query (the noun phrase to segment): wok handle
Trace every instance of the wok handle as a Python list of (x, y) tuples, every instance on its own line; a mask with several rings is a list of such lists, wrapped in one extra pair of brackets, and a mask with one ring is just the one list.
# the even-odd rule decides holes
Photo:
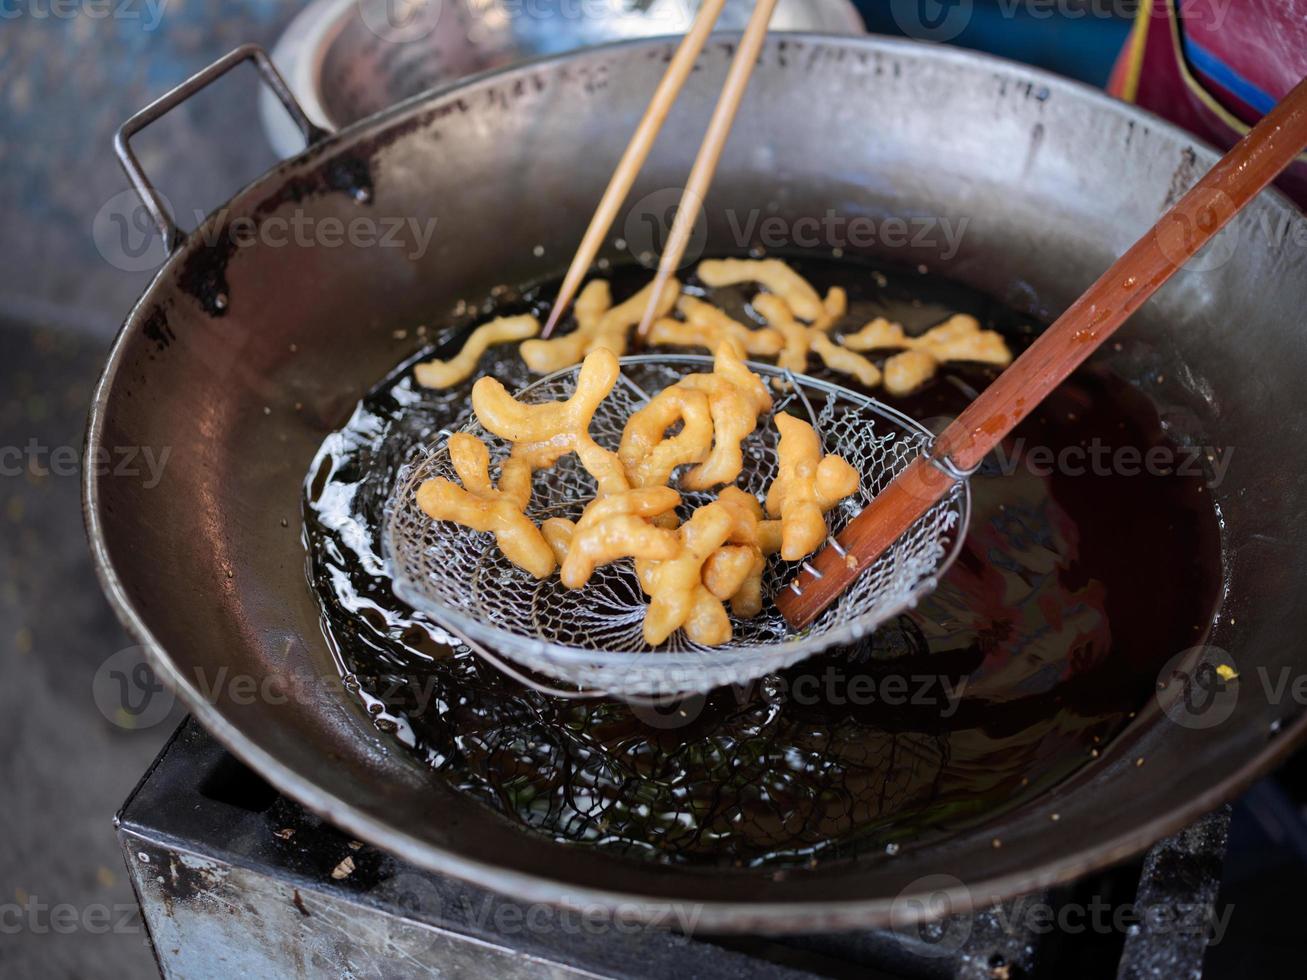
[(115, 152), (129, 180), (153, 219), (163, 238), (166, 252), (170, 255), (185, 237), (130, 147), (130, 139), (140, 131), (243, 62), (252, 60), (263, 81), (285, 108), (310, 145), (328, 134), (310, 120), (262, 47), (253, 43), (240, 46), (183, 82), (129, 118), (118, 130), (114, 139)]

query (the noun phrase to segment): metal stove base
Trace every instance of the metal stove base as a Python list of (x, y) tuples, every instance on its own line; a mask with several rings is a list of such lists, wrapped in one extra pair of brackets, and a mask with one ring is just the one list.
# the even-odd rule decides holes
[(1205, 945), (1202, 935), (1141, 923), (1109, 934), (1041, 929), (1019, 910), (1040, 903), (1055, 911), (1067, 905), (1146, 903), (1151, 907), (1215, 906), (1230, 812), (1225, 807), (1175, 837), (1159, 843), (1144, 859), (1062, 888), (906, 936), (890, 931), (760, 937), (713, 937), (521, 903), (409, 865), (348, 837), (278, 794), (189, 719), (181, 726), (123, 806), (116, 821), (119, 839), (161, 972), (166, 978), (319, 976), (376, 977), (579, 977), (774, 978), (851, 977), (989, 978), (1000, 980), (1042, 976), (1199, 977)]

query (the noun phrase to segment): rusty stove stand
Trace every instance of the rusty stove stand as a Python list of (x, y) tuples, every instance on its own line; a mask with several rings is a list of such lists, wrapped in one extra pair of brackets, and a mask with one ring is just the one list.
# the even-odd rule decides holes
[[(1147, 921), (1110, 934), (1037, 929), (1011, 908), (921, 929), (915, 936), (886, 931), (771, 937), (683, 935), (676, 932), (521, 903), (406, 864), (349, 838), (280, 795), (188, 718), (129, 797), (116, 819), (119, 839), (161, 972), (166, 977), (296, 976), (409, 977), (488, 976), (510, 980), (537, 976), (732, 978), (897, 977), (1008, 978), (1075, 975), (1133, 977), (1200, 977), (1205, 944), (1193, 931), (1150, 931)], [(1141, 908), (1215, 906), (1230, 817), (1225, 806), (1132, 863), (1033, 898), (1055, 909), (1098, 900)]]

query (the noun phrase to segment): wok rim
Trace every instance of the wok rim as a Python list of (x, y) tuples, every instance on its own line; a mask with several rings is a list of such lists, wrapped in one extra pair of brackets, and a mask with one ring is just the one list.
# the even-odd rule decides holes
[[(692, 929), (730, 933), (753, 931), (789, 932), (888, 927), (910, 893), (873, 899), (747, 902), (703, 899), (693, 895), (693, 874), (678, 876), (687, 887), (683, 897), (645, 895), (575, 884), (469, 858), (420, 839), (373, 816), (285, 764), (230, 723), (183, 674), (132, 603), (110, 557), (100, 517), (101, 498), (97, 466), (83, 465), (83, 517), (94, 567), (104, 593), (125, 631), (142, 646), (152, 667), (201, 724), (230, 752), (287, 796), (342, 829), (418, 867), (451, 876), (517, 900), (583, 911), (624, 906), (648, 921), (658, 910), (691, 906), (699, 913)], [(970, 881), (961, 889), (931, 889), (966, 908), (979, 911), (972, 898), (1005, 900), (1076, 879), (1139, 854), (1239, 794), (1307, 739), (1307, 712), (1282, 729), (1236, 770), (1128, 831), (1087, 844), (1019, 871)], [(1122, 102), (1089, 85), (998, 56), (921, 41), (870, 34), (855, 37), (814, 33), (791, 33), (783, 39), (791, 43), (827, 44), (918, 57), (928, 48), (945, 64), (965, 64), (1031, 80), (1119, 113), (1135, 116), (1156, 130), (1194, 148), (1205, 171), (1222, 154), (1204, 140), (1142, 108)], [(282, 172), (371, 128), (381, 129), (422, 103), (433, 103), (458, 90), (494, 78), (506, 79), (580, 57), (620, 54), (625, 48), (668, 46), (665, 38), (640, 38), (534, 59), (519, 64), (478, 73), (411, 97), (335, 132), (280, 163), (233, 193), (227, 202), (282, 179)], [(159, 284), (174, 272), (224, 205), (220, 205), (168, 256), (132, 307), (114, 339), (92, 396), (84, 445), (84, 465), (103, 439), (106, 410), (130, 337), (136, 333)], [(1260, 193), (1292, 214), (1303, 214), (1273, 185)]]

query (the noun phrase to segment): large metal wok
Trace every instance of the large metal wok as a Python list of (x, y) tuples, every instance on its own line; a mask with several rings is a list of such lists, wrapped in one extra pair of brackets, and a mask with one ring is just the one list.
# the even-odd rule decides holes
[[(1307, 436), (1300, 384), (1306, 372), (1307, 251), (1293, 243), (1299, 216), (1278, 195), (1262, 195), (1193, 271), (1181, 275), (1142, 310), (1104, 361), (1148, 389), (1179, 440), (1236, 450), (1216, 495), (1224, 515), (1228, 594), (1210, 642), (1228, 651), (1243, 673), (1236, 705), (1222, 725), (1178, 726), (1151, 702), (1099, 760), (1035, 803), (931, 848), (775, 876), (767, 869), (682, 870), (573, 849), (526, 833), (447, 787), (377, 731), (354, 697), (311, 679), (336, 677), (297, 528), (304, 473), (317, 447), (364, 391), (421, 342), (395, 332), (487, 295), (496, 284), (530, 282), (562, 271), (671, 47), (656, 39), (588, 51), (493, 74), (410, 101), (315, 143), (238, 194), (177, 247), (131, 314), (114, 346), (91, 413), (88, 453), (121, 446), (169, 447), (168, 465), (157, 488), (86, 467), (86, 519), (98, 569), (116, 610), (199, 720), (277, 787), (342, 827), (408, 860), (534, 901), (619, 905), (651, 916), (671, 902), (700, 906), (700, 928), (805, 930), (885, 923), (896, 897), (939, 885), (938, 873), (962, 879), (978, 900), (1014, 894), (1127, 857), (1233, 795), (1299, 741), (1307, 725), (1289, 693), (1275, 703), (1264, 683), (1307, 670), (1307, 573)], [(1023, 308), (1050, 315), (1068, 303), (1216, 157), (1180, 131), (1084, 87), (987, 57), (914, 43), (792, 35), (767, 46), (708, 203), (706, 252), (739, 251), (734, 231), (748, 214), (947, 216), (969, 222), (946, 273)], [(681, 181), (730, 58), (729, 45), (711, 44), (631, 197), (632, 203)], [(264, 225), (297, 215), (312, 222), (435, 218), (428, 250), (243, 235), (240, 247), (219, 232), (241, 218)], [(292, 697), (258, 697), (214, 677), (298, 678)], [(904, 246), (880, 254), (899, 262), (939, 264), (938, 248)], [(1287, 227), (1282, 245), (1265, 237)]]

